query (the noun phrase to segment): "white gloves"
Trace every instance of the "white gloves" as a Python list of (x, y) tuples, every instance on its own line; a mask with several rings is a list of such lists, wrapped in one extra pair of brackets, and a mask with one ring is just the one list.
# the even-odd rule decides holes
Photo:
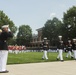
[(8, 27), (8, 31), (10, 32), (11, 31)]

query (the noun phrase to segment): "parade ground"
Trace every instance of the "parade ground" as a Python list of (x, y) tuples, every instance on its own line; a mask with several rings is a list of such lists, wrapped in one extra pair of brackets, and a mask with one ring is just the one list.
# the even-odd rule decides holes
[(70, 60), (72, 61), (68, 61), (60, 62), (61, 61), (54, 62), (50, 62), (38, 63), (24, 64), (19, 64), (11, 65), (7, 65), (7, 69), (9, 70), (9, 73), (1, 73), (0, 75), (76, 75), (76, 61), (74, 60)]

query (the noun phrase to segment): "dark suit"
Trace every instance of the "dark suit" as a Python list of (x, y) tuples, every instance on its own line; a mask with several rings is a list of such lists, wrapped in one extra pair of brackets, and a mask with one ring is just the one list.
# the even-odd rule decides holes
[(46, 43), (44, 40), (43, 45), (43, 50), (48, 50), (49, 49), (49, 45), (47, 41)]
[(56, 47), (59, 49), (65, 50), (64, 49), (64, 44), (59, 42), (58, 46)]

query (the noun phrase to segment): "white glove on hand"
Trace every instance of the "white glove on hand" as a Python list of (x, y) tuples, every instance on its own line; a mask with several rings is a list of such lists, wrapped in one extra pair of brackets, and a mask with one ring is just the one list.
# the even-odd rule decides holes
[(10, 32), (11, 31), (8, 27), (8, 31)]

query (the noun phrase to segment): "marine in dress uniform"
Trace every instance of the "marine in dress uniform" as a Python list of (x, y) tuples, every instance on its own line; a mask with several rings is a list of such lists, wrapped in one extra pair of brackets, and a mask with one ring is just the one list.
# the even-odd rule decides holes
[(57, 48), (59, 52), (58, 56), (57, 57), (57, 61), (60, 57), (60, 61), (65, 61), (63, 59), (63, 55), (62, 55), (64, 48), (64, 46), (63, 41), (60, 41)]
[(76, 39), (73, 39), (73, 43), (72, 46), (73, 46), (74, 58), (76, 61)]
[(13, 37), (13, 34), (9, 31), (8, 30), (9, 25), (6, 25), (2, 26), (2, 32), (0, 34), (0, 73), (8, 73), (8, 71), (6, 69), (7, 60), (8, 54), (8, 47), (7, 42), (8, 38)]
[(44, 53), (42, 59), (44, 59), (48, 60), (47, 51), (49, 49), (49, 45), (47, 39), (48, 38), (44, 38), (42, 46), (43, 46)]
[(72, 50), (72, 45), (71, 40), (68, 40), (68, 44), (67, 44), (66, 48), (68, 52), (67, 53), (66, 57), (67, 59), (69, 55), (71, 59), (72, 57), (73, 59)]

